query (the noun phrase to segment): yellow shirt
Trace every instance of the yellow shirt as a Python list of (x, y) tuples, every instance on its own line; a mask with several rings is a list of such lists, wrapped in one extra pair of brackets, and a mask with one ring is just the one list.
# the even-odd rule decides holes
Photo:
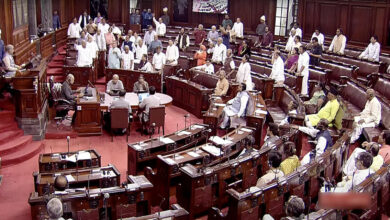
[(322, 108), (320, 110), (317, 114), (308, 115), (309, 120), (312, 126), (316, 126), (321, 119), (327, 119), (330, 125), (333, 120), (334, 120), (340, 105), (337, 100), (338, 99), (333, 99), (335, 100), (328, 101), (326, 105)]
[(290, 174), (291, 173), (297, 169), (300, 165), (300, 161), (298, 157), (295, 155), (294, 155), (287, 158), (281, 163), (280, 168), (281, 166), (281, 171), (286, 175)]
[(382, 166), (384, 162), (384, 160), (382, 156), (378, 154), (377, 156), (373, 157), (373, 161), (371, 167), (370, 165), (370, 169), (371, 169), (375, 172), (379, 170)]
[(226, 95), (227, 92), (229, 87), (229, 83), (227, 79), (225, 78), (221, 80), (218, 80), (215, 90), (215, 95), (220, 96)]

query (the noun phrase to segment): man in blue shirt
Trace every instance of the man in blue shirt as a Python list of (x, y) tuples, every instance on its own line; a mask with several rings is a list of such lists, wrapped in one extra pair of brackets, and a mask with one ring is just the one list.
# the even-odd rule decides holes
[(60, 19), (58, 13), (58, 12), (56, 9), (53, 13), (53, 30), (56, 30), (61, 28), (61, 24)]

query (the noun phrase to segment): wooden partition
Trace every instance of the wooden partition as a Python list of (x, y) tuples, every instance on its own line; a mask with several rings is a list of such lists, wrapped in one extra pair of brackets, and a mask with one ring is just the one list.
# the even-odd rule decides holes
[(156, 88), (156, 92), (161, 92), (162, 83), (162, 79), (161, 75), (156, 72), (147, 72), (134, 70), (112, 69), (108, 69), (107, 67), (106, 72), (106, 83), (108, 83), (112, 78), (114, 74), (117, 74), (122, 82), (124, 87), (125, 88), (127, 92), (133, 92), (133, 87), (135, 82), (137, 82), (140, 75), (143, 75), (146, 82), (148, 82), (149, 86), (153, 86)]

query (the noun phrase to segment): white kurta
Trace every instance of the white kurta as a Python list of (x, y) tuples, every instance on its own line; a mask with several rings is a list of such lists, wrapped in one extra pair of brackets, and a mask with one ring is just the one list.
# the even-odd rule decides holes
[[(360, 115), (355, 117), (354, 120), (356, 124), (356, 126), (353, 131), (351, 135), (351, 143), (354, 143), (360, 136), (362, 132), (362, 129), (368, 127), (375, 127), (379, 125), (381, 118), (381, 104), (378, 99), (375, 97), (371, 100), (366, 102), (364, 110), (360, 113)], [(361, 124), (358, 123), (362, 118), (365, 122)]]
[(213, 74), (214, 72), (214, 68), (213, 64), (208, 65), (206, 64), (203, 65), (195, 67), (195, 69), (202, 70), (209, 74)]
[(305, 53), (299, 55), (298, 62), (298, 71), (300, 71), (302, 67), (304, 67), (303, 71), (301, 73), (303, 77), (302, 81), (302, 85), (301, 94), (304, 95), (308, 95), (308, 85), (309, 71), (309, 67), (310, 57), (307, 52), (303, 52)]
[(245, 83), (246, 85), (246, 90), (252, 90), (253, 88), (253, 86), (251, 74), (251, 67), (249, 63), (247, 62), (245, 63), (241, 63), (238, 69), (236, 76), (236, 81), (239, 83)]
[(163, 23), (159, 23), (153, 16), (153, 20), (156, 26), (156, 31), (157, 35), (162, 36), (164, 36), (166, 32), (166, 25)]
[(160, 52), (159, 54), (156, 53), (154, 54), (152, 64), (154, 65), (155, 69), (160, 70), (162, 69), (163, 65), (165, 65), (166, 61), (166, 57), (165, 54)]
[(121, 35), (121, 31), (118, 27), (114, 27), (112, 31), (113, 34)]
[(91, 66), (92, 64), (92, 55), (90, 49), (87, 47), (85, 48), (80, 45), (77, 45), (76, 48), (78, 51), (78, 53), (76, 65), (79, 67), (87, 66)]
[(99, 49), (95, 41), (91, 41), (93, 42), (87, 42), (87, 48), (89, 48), (91, 52), (92, 59), (95, 59), (97, 56), (97, 52)]
[(232, 28), (232, 29), (236, 34), (237, 37), (242, 38), (243, 38), (244, 30), (243, 24), (244, 23), (240, 22), (241, 23), (235, 22)]
[(295, 30), (295, 32), (296, 34), (294, 35), (299, 36), (302, 38), (302, 30), (298, 27), (299, 28), (294, 29), (296, 28), (292, 28), (290, 31), (290, 36), (291, 34), (291, 30)]
[(99, 50), (104, 50), (104, 52), (107, 48), (106, 44), (105, 37), (103, 34), (97, 35), (99, 34), (95, 34), (94, 37), (94, 38)]
[(128, 53), (124, 52), (122, 53), (123, 65), (123, 69), (130, 70), (134, 70), (134, 56), (133, 52), (129, 51)]
[(270, 75), (270, 78), (275, 80), (275, 82), (282, 82), (282, 84), (285, 80), (284, 69), (284, 63), (281, 57), (279, 56), (274, 62), (272, 67), (272, 71)]
[(140, 63), (140, 59), (141, 60), (143, 55), (146, 54), (147, 56), (147, 47), (144, 43), (141, 47), (137, 44), (137, 46), (135, 48), (135, 63), (138, 63), (136, 64)]
[(171, 60), (173, 60), (173, 62), (169, 64), (172, 65), (176, 65), (178, 64), (179, 54), (179, 50), (177, 46), (175, 45), (171, 45), (173, 46), (167, 46), (166, 55), (166, 61)]
[(220, 45), (215, 45), (212, 57), (212, 61), (215, 62), (222, 62), (223, 64), (224, 60), (225, 62), (226, 56), (227, 49), (225, 45), (221, 43)]
[(294, 39), (295, 39), (295, 35), (293, 36), (290, 35), (290, 36), (287, 42), (286, 47), (285, 46), (286, 51), (290, 52), (293, 48), (295, 44)]
[(360, 54), (359, 58), (370, 59), (374, 60), (375, 61), (379, 61), (380, 51), (380, 44), (377, 42), (373, 43), (375, 44), (370, 43), (364, 51)]
[(77, 22), (76, 24), (72, 23), (71, 23), (68, 28), (67, 34), (69, 38), (78, 38), (80, 37), (80, 33), (82, 30), (79, 24)]
[(365, 169), (361, 170), (356, 170), (356, 172), (352, 175), (352, 179), (347, 181), (348, 182), (342, 182), (338, 183), (336, 189), (335, 187), (334, 192), (347, 192), (357, 186), (365, 180), (369, 175), (375, 173), (370, 169)]
[[(319, 137), (315, 149), (316, 147), (316, 153), (315, 158), (320, 156), (324, 153), (327, 143), (326, 139), (323, 137)], [(320, 130), (313, 128), (299, 126), (299, 130), (308, 135), (314, 138), (317, 134), (319, 131)], [(308, 152), (303, 158), (301, 162), (301, 165), (304, 165), (310, 163), (310, 152)]]
[(147, 72), (151, 72), (153, 69), (153, 68), (150, 62), (148, 62), (139, 70)]
[(314, 32), (311, 38), (311, 41), (315, 36), (318, 40), (318, 43), (321, 45), (325, 44), (324, 43), (324, 35), (321, 33), (318, 35), (315, 33)]
[(107, 23), (103, 25), (104, 24), (100, 23), (98, 25), (98, 29), (100, 29), (102, 34), (105, 35), (103, 34), (108, 33), (109, 27), (110, 27), (108, 23), (107, 25)]

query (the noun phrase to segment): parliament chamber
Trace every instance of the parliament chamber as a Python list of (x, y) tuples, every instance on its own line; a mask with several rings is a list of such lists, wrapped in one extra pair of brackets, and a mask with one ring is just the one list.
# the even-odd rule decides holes
[(155, 219), (200, 220), (339, 219), (390, 219), (390, 0), (134, 0), (0, 0), (0, 219), (81, 219), (114, 219), (137, 220)]

